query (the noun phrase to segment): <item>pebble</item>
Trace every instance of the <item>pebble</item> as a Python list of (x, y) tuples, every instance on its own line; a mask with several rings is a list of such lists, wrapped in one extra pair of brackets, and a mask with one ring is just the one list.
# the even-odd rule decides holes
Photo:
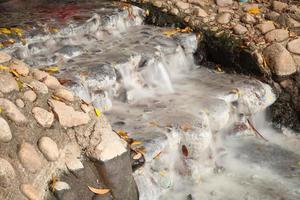
[(27, 120), (23, 114), (22, 114), (14, 103), (9, 100), (4, 98), (0, 98), (0, 106), (4, 112), (4, 113), (8, 118), (16, 123), (20, 124), (28, 122), (27, 121)]
[(163, 4), (163, 2), (159, 0), (157, 0), (153, 2), (153, 5), (159, 8), (161, 8)]
[(34, 187), (30, 184), (22, 184), (20, 187), (21, 192), (26, 196), (28, 200), (39, 200), (39, 195), (35, 187)]
[(13, 91), (19, 91), (19, 88), (17, 83), (13, 76), (10, 74), (0, 74), (0, 91), (3, 93), (9, 93)]
[(179, 9), (184, 10), (188, 9), (190, 6), (190, 5), (191, 4), (187, 3), (181, 1), (177, 1), (176, 4), (176, 5)]
[(288, 4), (286, 3), (285, 3), (278, 1), (273, 1), (273, 2), (272, 6), (274, 11), (281, 12), (288, 8)]
[(257, 26), (257, 27), (261, 32), (262, 33), (264, 34), (275, 29), (274, 23), (271, 21), (267, 21), (262, 23), (258, 25)]
[(84, 168), (84, 167), (81, 161), (77, 158), (68, 158), (66, 164), (67, 168), (71, 171), (74, 172)]
[(49, 137), (41, 137), (38, 142), (38, 146), (40, 150), (48, 161), (55, 161), (57, 160), (59, 156), (59, 152), (57, 144)]
[(196, 15), (199, 17), (207, 17), (208, 15), (206, 11), (199, 7), (197, 8), (196, 9)]
[(25, 169), (32, 173), (36, 173), (37, 172), (43, 167), (42, 160), (40, 156), (33, 146), (31, 144), (24, 142), (21, 146), (19, 151), (18, 154), (20, 161)]
[(49, 103), (50, 105), (53, 109), (58, 118), (59, 121), (62, 126), (68, 128), (82, 125), (87, 124), (90, 120), (90, 118), (88, 114), (83, 112), (77, 111), (75, 111), (73, 107), (69, 106), (68, 107), (65, 103), (51, 99), (50, 98)]
[(217, 18), (217, 22), (221, 24), (228, 24), (230, 22), (231, 18), (231, 14), (229, 13), (221, 13)]
[(240, 24), (236, 24), (238, 25), (235, 25), (233, 29), (234, 29), (234, 33), (240, 35), (245, 34), (248, 30), (248, 29)]
[(37, 96), (35, 92), (31, 90), (27, 90), (29, 91), (25, 91), (23, 97), (23, 99), (30, 102), (34, 102), (37, 98)]
[(43, 80), (45, 81), (43, 81), (46, 86), (51, 89), (56, 89), (60, 87), (61, 87), (61, 85), (59, 81), (54, 77), (49, 75)]
[(264, 49), (263, 54), (269, 67), (270, 67), (275, 74), (280, 76), (289, 75), (295, 73), (297, 69), (294, 61), (291, 55), (285, 48), (285, 47), (278, 43), (275, 43)]
[(249, 24), (255, 24), (256, 22), (256, 20), (253, 16), (253, 15), (247, 13), (244, 15), (243, 16), (241, 20), (243, 22)]
[(33, 69), (32, 72), (33, 77), (37, 80), (40, 81), (47, 77), (48, 75), (49, 74), (45, 72), (37, 69)]
[(63, 88), (58, 88), (60, 89), (55, 90), (54, 95), (67, 101), (71, 101), (70, 102), (74, 101), (74, 96), (72, 92), (68, 90)]
[(8, 142), (12, 139), (12, 135), (9, 125), (6, 120), (1, 117), (0, 118), (0, 142)]
[(48, 128), (52, 126), (54, 119), (54, 114), (42, 108), (38, 107), (34, 107), (32, 110), (32, 112), (34, 116), (34, 117), (39, 124), (43, 127)]
[(300, 56), (300, 39), (296, 39), (291, 41), (287, 44), (287, 49), (291, 52), (295, 54), (299, 54)]
[(8, 54), (4, 52), (0, 52), (0, 64), (7, 62), (11, 60), (11, 56)]
[(8, 66), (12, 69), (16, 71), (19, 74), (23, 76), (27, 76), (29, 73), (29, 66), (22, 61), (17, 59), (13, 59), (9, 64)]
[(233, 4), (233, 0), (216, 0), (216, 4), (219, 6), (223, 7), (230, 6)]
[(61, 192), (59, 191), (67, 190), (71, 189), (68, 183), (62, 181), (58, 181), (58, 183), (57, 181), (54, 188), (55, 190), (56, 191)]
[(0, 158), (0, 187), (2, 187), (6, 188), (11, 186), (14, 185), (15, 173), (13, 166), (6, 160), (2, 158)]
[(269, 42), (281, 42), (288, 39), (289, 37), (289, 31), (284, 29), (276, 29), (274, 30), (273, 30), (269, 32), (265, 35), (265, 39)]
[(17, 99), (16, 101), (16, 105), (20, 108), (24, 108), (25, 104), (22, 99)]
[(29, 84), (32, 86), (33, 90), (34, 90), (39, 93), (43, 94), (47, 94), (48, 92), (48, 87), (43, 83), (36, 80), (34, 80)]
[(292, 55), (295, 62), (297, 66), (297, 70), (299, 73), (300, 69), (300, 55)]

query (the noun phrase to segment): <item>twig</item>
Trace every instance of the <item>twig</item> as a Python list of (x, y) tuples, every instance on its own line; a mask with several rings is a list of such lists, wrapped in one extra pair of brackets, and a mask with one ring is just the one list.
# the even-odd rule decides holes
[(267, 142), (269, 141), (264, 137), (263, 136), (263, 135), (259, 133), (255, 127), (253, 125), (250, 120), (251, 119), (247, 119), (247, 121), (252, 129), (255, 133), (257, 135)]

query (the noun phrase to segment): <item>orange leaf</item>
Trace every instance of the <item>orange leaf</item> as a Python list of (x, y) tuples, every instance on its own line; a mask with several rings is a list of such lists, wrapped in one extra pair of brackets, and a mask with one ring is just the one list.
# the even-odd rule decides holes
[(107, 193), (111, 191), (108, 189), (99, 189), (88, 186), (89, 190), (96, 194), (102, 195)]

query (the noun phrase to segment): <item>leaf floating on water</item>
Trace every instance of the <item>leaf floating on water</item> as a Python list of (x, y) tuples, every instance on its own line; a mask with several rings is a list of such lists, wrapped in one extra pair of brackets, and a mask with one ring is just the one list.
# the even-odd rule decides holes
[(127, 132), (123, 131), (124, 130), (120, 130), (117, 132), (118, 134), (121, 138), (128, 139), (129, 138)]
[(11, 34), (11, 31), (7, 28), (0, 28), (0, 33), (5, 34)]
[(60, 70), (58, 66), (52, 66), (48, 67), (41, 70), (48, 72), (49, 73), (58, 73)]
[(100, 109), (96, 108), (94, 108), (95, 113), (97, 117), (100, 117), (101, 116), (101, 112)]
[(260, 12), (261, 12), (259, 8), (249, 8), (251, 9), (247, 10), (247, 13), (252, 14), (260, 14)]
[(182, 154), (186, 157), (188, 157), (188, 150), (186, 146), (184, 145), (182, 145)]
[(108, 189), (99, 189), (88, 186), (89, 190), (94, 193), (97, 194), (101, 195), (106, 194), (111, 191)]

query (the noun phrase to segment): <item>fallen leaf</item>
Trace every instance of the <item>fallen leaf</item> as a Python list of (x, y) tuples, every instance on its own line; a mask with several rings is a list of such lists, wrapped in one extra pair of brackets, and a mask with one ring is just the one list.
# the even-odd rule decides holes
[(126, 131), (120, 130), (117, 132), (120, 137), (127, 139), (129, 138), (127, 133), (125, 132)]
[(18, 80), (16, 80), (17, 84), (20, 90), (21, 89), (24, 87), (24, 83), (22, 81)]
[(150, 121), (149, 124), (153, 126), (159, 126), (159, 123), (157, 121), (153, 120), (154, 121)]
[(107, 193), (111, 191), (108, 189), (99, 189), (88, 186), (89, 190), (94, 193), (97, 194), (102, 195)]
[(10, 68), (6, 66), (2, 65), (0, 65), (0, 70), (9, 70)]
[(55, 100), (60, 101), (62, 102), (63, 100), (61, 98), (54, 95), (51, 95), (51, 98)]
[(52, 175), (52, 177), (50, 185), (52, 192), (55, 192), (55, 186), (57, 182), (57, 177), (54, 175)]
[(44, 68), (40, 70), (45, 71), (49, 73), (55, 73), (59, 72), (59, 67), (57, 66), (52, 66), (45, 68)]
[(166, 176), (167, 174), (168, 173), (164, 170), (163, 170), (158, 173), (162, 176)]
[(146, 9), (145, 14), (147, 16), (151, 15), (150, 14), (150, 13), (149, 9)]
[(222, 70), (220, 65), (216, 65), (215, 68), (216, 71), (219, 72), (223, 72), (223, 70)]
[(0, 112), (1, 114), (3, 110), (1, 109), (3, 108), (0, 108)]
[(143, 142), (139, 141), (134, 140), (131, 144), (133, 146), (134, 145), (138, 145), (143, 144), (141, 143)]
[(94, 108), (95, 113), (97, 117), (100, 117), (101, 116), (101, 112), (100, 109), (96, 108)]
[(14, 76), (18, 78), (19, 76), (20, 78), (20, 75), (16, 70), (12, 69), (10, 71)]
[(251, 9), (247, 10), (247, 13), (252, 14), (260, 14), (260, 9), (258, 8), (249, 8)]
[(184, 145), (182, 145), (182, 154), (186, 157), (188, 157), (188, 150), (186, 146)]
[(7, 34), (11, 34), (11, 31), (7, 28), (0, 28), (0, 33)]
[(145, 147), (143, 146), (137, 148), (133, 151), (135, 151), (144, 155), (146, 152), (147, 152)]
[(153, 158), (154, 159), (158, 158), (161, 154), (162, 152), (160, 150), (160, 152), (156, 154)]

